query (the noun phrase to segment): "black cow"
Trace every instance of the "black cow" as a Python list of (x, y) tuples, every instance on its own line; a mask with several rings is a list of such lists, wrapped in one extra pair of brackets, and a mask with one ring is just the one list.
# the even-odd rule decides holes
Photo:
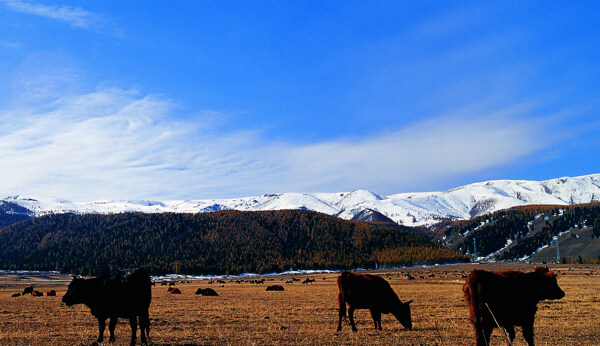
[(392, 313), (401, 324), (407, 329), (412, 330), (412, 326), (410, 304), (412, 300), (402, 303), (387, 281), (379, 276), (367, 274), (356, 274), (349, 272), (343, 272), (337, 279), (339, 292), (338, 296), (339, 310), (339, 319), (337, 331), (341, 331), (342, 325), (342, 320), (346, 315), (346, 303), (349, 306), (348, 313), (352, 331), (357, 332), (353, 315), (355, 309), (369, 309), (376, 329), (381, 330), (381, 313)]
[(211, 288), (201, 289), (203, 288), (198, 288), (196, 292), (195, 293), (196, 295), (209, 296), (218, 296), (218, 293), (214, 290)]
[(32, 285), (30, 286), (25, 287), (25, 288), (22, 293), (22, 295), (31, 294), (32, 294), (34, 290), (34, 286)]
[(285, 290), (283, 286), (279, 285), (271, 285), (266, 288), (266, 291), (283, 291)]
[(556, 276), (546, 267), (536, 267), (533, 272), (524, 272), (512, 270), (507, 270), (491, 272), (482, 270), (473, 270), (467, 279), (463, 287), (463, 291), (471, 322), (474, 328), (476, 345), (485, 345), (489, 343), (492, 330), (498, 325), (505, 329), (511, 342), (515, 337), (514, 326), (521, 326), (524, 338), (529, 345), (533, 345), (534, 327), (534, 320), (538, 302), (545, 299), (561, 299), (566, 294), (558, 287)]
[(99, 336), (96, 342), (101, 343), (106, 325), (106, 319), (110, 317), (109, 329), (110, 335), (109, 342), (115, 341), (114, 330), (119, 318), (128, 318), (131, 326), (131, 346), (136, 344), (137, 320), (138, 316), (141, 333), (141, 343), (146, 344), (149, 333), (150, 321), (148, 312), (151, 301), (151, 282), (149, 274), (143, 269), (135, 269), (137, 270), (120, 271), (113, 273), (106, 273), (96, 278), (88, 279), (74, 278), (68, 287), (67, 293), (63, 296), (62, 300), (68, 307), (77, 304), (84, 304), (90, 308), (92, 315), (98, 319), (99, 327)]

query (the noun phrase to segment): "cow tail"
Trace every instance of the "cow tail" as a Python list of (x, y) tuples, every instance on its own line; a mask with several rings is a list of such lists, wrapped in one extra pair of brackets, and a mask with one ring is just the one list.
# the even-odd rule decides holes
[(482, 288), (480, 283), (476, 276), (477, 276), (477, 272), (472, 272), (467, 279), (467, 280), (463, 287), (465, 301), (469, 309), (469, 316), (472, 322), (478, 324), (482, 318), (483, 306), (484, 303), (482, 295), (481, 297)]
[(346, 317), (346, 305), (343, 288), (342, 285), (342, 276), (341, 276), (337, 278), (338, 290), (338, 297), (339, 315), (340, 319)]

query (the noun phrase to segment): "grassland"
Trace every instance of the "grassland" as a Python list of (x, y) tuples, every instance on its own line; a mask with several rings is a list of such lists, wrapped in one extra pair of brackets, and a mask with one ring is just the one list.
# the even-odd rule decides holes
[[(440, 267), (402, 269), (376, 272), (389, 281), (402, 301), (413, 299), (412, 310), (414, 329), (407, 331), (390, 315), (384, 315), (382, 321), (383, 331), (374, 331), (368, 310), (358, 310), (355, 315), (359, 332), (352, 333), (349, 326), (344, 325), (342, 332), (337, 333), (337, 289), (334, 274), (310, 276), (317, 281), (312, 284), (283, 284), (290, 276), (266, 277), (266, 284), (258, 285), (246, 282), (239, 284), (228, 280), (225, 285), (200, 281), (176, 284), (182, 291), (181, 295), (167, 295), (167, 288), (159, 285), (153, 288), (153, 298), (150, 311), (151, 321), (151, 344), (250, 345), (460, 345), (473, 343), (472, 332), (462, 294), (463, 276), (474, 267), (490, 269), (507, 268), (529, 269), (533, 266), (518, 265), (458, 265)], [(0, 345), (73, 345), (90, 344), (97, 338), (97, 323), (85, 306), (65, 307), (60, 301), (70, 278), (61, 276), (43, 278), (6, 276), (0, 278)], [(600, 325), (598, 318), (600, 307), (600, 266), (563, 266), (552, 268), (558, 275), (559, 284), (567, 295), (561, 300), (540, 302), (535, 325), (535, 337), (537, 345), (600, 345)], [(30, 284), (35, 284), (37, 290), (45, 292), (54, 289), (58, 293), (56, 297), (10, 297)], [(129, 326), (123, 319), (116, 328), (117, 345), (126, 345), (129, 341)], [(219, 297), (204, 297), (193, 294), (199, 288), (211, 287), (219, 293)], [(499, 331), (494, 331), (491, 344), (497, 345), (506, 344)], [(266, 292), (267, 284), (279, 284), (285, 287), (284, 292)], [(526, 344), (518, 328), (515, 345)], [(406, 273), (411, 274), (416, 280), (407, 280)], [(303, 280), (307, 276), (296, 276)]]

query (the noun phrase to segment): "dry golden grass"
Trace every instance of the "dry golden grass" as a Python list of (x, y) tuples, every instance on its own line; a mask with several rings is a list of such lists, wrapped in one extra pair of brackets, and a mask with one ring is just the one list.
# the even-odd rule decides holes
[[(176, 285), (183, 291), (182, 295), (168, 295), (165, 287), (154, 287), (150, 314), (152, 323), (150, 333), (151, 343), (156, 345), (177, 344), (220, 345), (226, 344), (245, 345), (337, 344), (348, 345), (457, 345), (473, 343), (472, 331), (462, 294), (463, 274), (472, 269), (474, 265), (432, 267), (377, 272), (387, 279), (403, 301), (412, 299), (413, 331), (405, 330), (390, 314), (382, 317), (383, 331), (374, 331), (369, 311), (359, 309), (355, 315), (359, 331), (354, 334), (346, 324), (341, 332), (337, 334), (337, 298), (336, 275), (315, 275), (316, 282), (309, 285), (282, 283), (290, 277), (268, 278), (264, 285), (229, 282), (222, 286), (201, 281)], [(85, 306), (65, 307), (60, 301), (66, 290), (68, 279), (64, 282), (33, 282), (40, 291), (57, 290), (58, 297), (11, 297), (33, 281), (27, 280), (16, 281), (15, 277), (0, 277), (0, 345), (76, 345), (93, 343), (97, 336), (97, 322)], [(535, 325), (535, 337), (537, 345), (600, 345), (600, 324), (597, 317), (600, 309), (600, 266), (562, 267), (553, 268), (559, 275), (559, 284), (567, 295), (561, 300), (540, 302)], [(129, 341), (129, 326), (123, 319), (116, 328), (117, 345), (126, 345)], [(199, 288), (211, 287), (219, 293), (220, 297), (204, 297), (193, 294)], [(286, 288), (284, 292), (265, 292), (266, 284), (281, 284)], [(492, 345), (506, 344), (497, 328), (492, 335)], [(515, 345), (526, 344), (518, 327)], [(503, 268), (531, 269), (531, 266), (502, 265)], [(477, 265), (478, 268), (495, 269), (500, 265)], [(405, 272), (410, 272), (417, 280), (406, 280)]]

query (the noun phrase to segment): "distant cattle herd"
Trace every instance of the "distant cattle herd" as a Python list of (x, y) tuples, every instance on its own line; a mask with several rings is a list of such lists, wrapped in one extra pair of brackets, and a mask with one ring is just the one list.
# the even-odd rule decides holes
[[(556, 275), (546, 267), (537, 267), (531, 272), (508, 270), (496, 271), (474, 270), (468, 275), (463, 275), (466, 281), (463, 287), (464, 297), (470, 320), (474, 330), (476, 345), (488, 345), (494, 328), (499, 328), (504, 331), (507, 342), (511, 344), (515, 337), (515, 326), (521, 326), (524, 338), (529, 345), (533, 345), (533, 328), (537, 304), (542, 300), (551, 299), (561, 299), (565, 294), (558, 285)], [(148, 344), (150, 321), (148, 310), (151, 302), (151, 286), (155, 286), (148, 273), (143, 269), (106, 273), (93, 279), (73, 278), (62, 300), (65, 305), (83, 304), (89, 307), (93, 316), (97, 318), (99, 327), (98, 343), (102, 342), (107, 319), (109, 319), (110, 342), (115, 340), (114, 331), (118, 318), (128, 318), (131, 326), (131, 345), (136, 344), (138, 321), (139, 323), (141, 344)], [(412, 300), (402, 302), (386, 280), (380, 276), (368, 274), (358, 274), (345, 271), (337, 278), (338, 294), (338, 320), (337, 331), (341, 332), (343, 319), (348, 318), (352, 331), (357, 332), (353, 313), (357, 309), (369, 309), (376, 330), (382, 330), (381, 315), (391, 313), (408, 331), (413, 329), (410, 306)], [(168, 286), (167, 294), (183, 294), (174, 281), (162, 281), (160, 286)], [(37, 291), (33, 285), (24, 288), (22, 293), (13, 294), (12, 298), (29, 294), (33, 296), (43, 296), (43, 292)], [(219, 296), (215, 290), (210, 288), (199, 288), (194, 294), (205, 296)], [(265, 279), (236, 280), (237, 285), (243, 282), (255, 284), (263, 284)], [(265, 291), (285, 291), (284, 287), (280, 285), (268, 285)], [(301, 284), (313, 284), (316, 279), (306, 278)], [(56, 296), (56, 290), (46, 291), (46, 296)], [(293, 278), (284, 283), (291, 284), (302, 280)], [(217, 280), (217, 284), (225, 285), (225, 280)], [(413, 276), (406, 274), (406, 279), (413, 280)]]

